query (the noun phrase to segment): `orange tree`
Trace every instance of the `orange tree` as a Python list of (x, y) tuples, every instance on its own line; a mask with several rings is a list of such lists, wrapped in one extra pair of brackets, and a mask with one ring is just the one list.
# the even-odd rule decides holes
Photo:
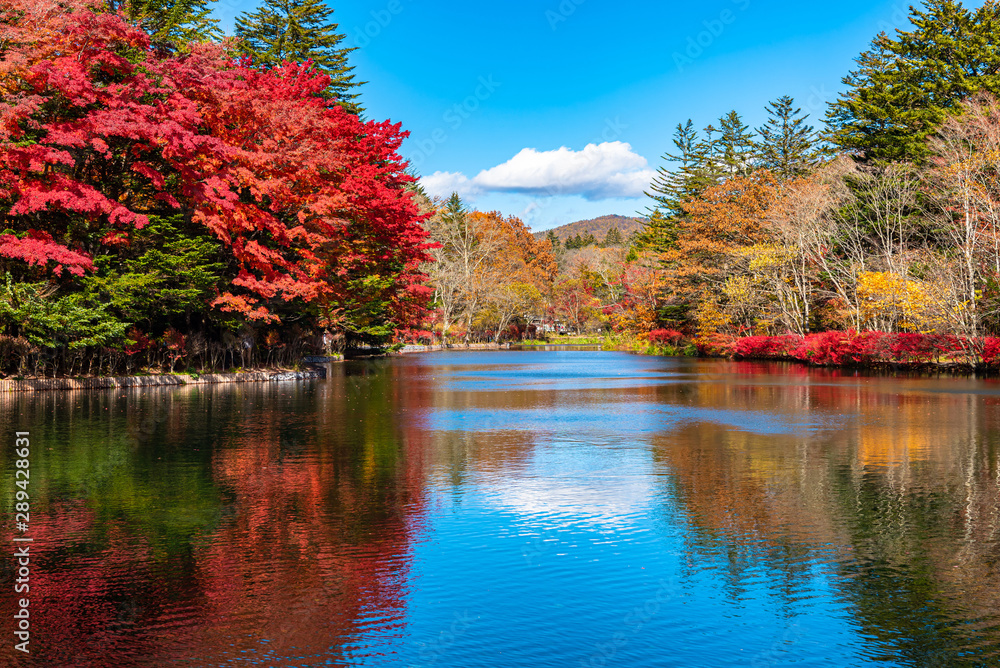
[(666, 303), (697, 308), (716, 303), (723, 298), (724, 285), (740, 264), (741, 249), (766, 242), (773, 236), (767, 222), (767, 212), (778, 198), (778, 182), (767, 170), (760, 170), (745, 176), (735, 176), (704, 191), (700, 196), (683, 203), (684, 215), (678, 220), (676, 245), (659, 255), (663, 267), (660, 271), (664, 292), (661, 297)]

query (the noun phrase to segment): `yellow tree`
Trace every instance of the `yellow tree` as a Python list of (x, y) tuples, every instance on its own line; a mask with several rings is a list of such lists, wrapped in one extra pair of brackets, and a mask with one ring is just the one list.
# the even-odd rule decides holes
[(496, 240), (495, 249), (480, 266), (469, 287), (476, 290), (476, 309), (468, 311), (467, 331), (476, 318), (494, 331), (494, 341), (498, 342), (504, 331), (518, 317), (527, 318), (541, 301), (543, 295), (550, 295), (558, 266), (552, 252), (551, 244), (547, 239), (537, 240), (521, 220), (513, 216), (504, 217), (498, 212), (483, 213), (474, 212), (469, 216), (481, 237)]

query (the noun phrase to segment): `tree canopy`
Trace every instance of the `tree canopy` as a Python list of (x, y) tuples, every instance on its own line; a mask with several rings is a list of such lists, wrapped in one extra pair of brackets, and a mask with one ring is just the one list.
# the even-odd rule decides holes
[(256, 11), (242, 13), (236, 19), (236, 36), (239, 40), (241, 50), (250, 57), (255, 65), (268, 68), (281, 66), (287, 62), (302, 63), (311, 62), (317, 71), (329, 77), (328, 91), (351, 113), (360, 113), (356, 89), (361, 83), (354, 80), (353, 67), (347, 60), (354, 48), (342, 46), (344, 35), (338, 32), (338, 24), (332, 21), (333, 10), (320, 0), (265, 0)]

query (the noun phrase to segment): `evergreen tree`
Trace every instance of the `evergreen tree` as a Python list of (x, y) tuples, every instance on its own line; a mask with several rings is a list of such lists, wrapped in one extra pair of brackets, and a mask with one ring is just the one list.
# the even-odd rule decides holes
[(554, 252), (560, 248), (560, 241), (559, 237), (555, 234), (553, 230), (548, 230), (546, 237), (549, 241)]
[(803, 174), (817, 161), (820, 155), (818, 138), (813, 126), (806, 124), (808, 115), (802, 115), (800, 108), (795, 108), (793, 98), (787, 95), (770, 102), (767, 108), (768, 118), (765, 124), (757, 130), (760, 139), (757, 143), (758, 165), (769, 170), (780, 179), (786, 180)]
[(240, 42), (242, 51), (261, 67), (274, 67), (286, 62), (299, 62), (312, 61), (317, 69), (331, 77), (330, 91), (346, 110), (356, 114), (361, 112), (354, 89), (362, 83), (354, 81), (353, 66), (348, 64), (348, 54), (355, 49), (340, 46), (345, 36), (337, 32), (338, 24), (330, 20), (334, 11), (318, 0), (264, 0), (264, 4), (254, 12), (241, 14), (236, 20), (236, 35)]
[(623, 242), (623, 239), (620, 231), (618, 227), (614, 226), (607, 231), (603, 244), (604, 247), (622, 246)]
[(641, 232), (637, 235), (633, 248), (638, 251), (647, 249), (657, 253), (663, 253), (675, 246), (677, 239), (678, 217), (670, 217), (658, 210), (654, 210), (650, 216)]
[(699, 142), (698, 132), (694, 129), (693, 121), (689, 119), (686, 124), (678, 124), (674, 133), (673, 142), (677, 149), (677, 154), (665, 153), (662, 159), (667, 163), (676, 163), (678, 167), (672, 170), (666, 164), (659, 167), (646, 195), (652, 199), (655, 204), (647, 210), (650, 214), (658, 210), (665, 211), (670, 215), (680, 214), (680, 203), (696, 194), (690, 177), (697, 165), (698, 157), (695, 149)]
[(445, 225), (450, 228), (463, 230), (466, 228), (465, 219), (469, 212), (461, 198), (457, 192), (453, 192), (444, 205), (441, 217)]
[(717, 184), (727, 177), (724, 158), (723, 134), (714, 125), (710, 124), (703, 131), (703, 137), (695, 144), (692, 163), (691, 167), (687, 171), (687, 182), (694, 196), (700, 195), (706, 189)]
[(954, 0), (930, 0), (922, 10), (911, 6), (911, 31), (899, 31), (894, 39), (882, 33), (875, 38), (870, 49), (856, 59), (858, 67), (842, 80), (848, 89), (831, 107), (827, 115), (832, 141), (841, 147), (872, 160), (921, 160), (926, 154), (926, 140), (959, 102), (980, 91), (1000, 92), (1000, 51), (995, 48), (996, 35), (1000, 33), (1000, 4), (989, 2), (972, 12)]
[(753, 133), (748, 126), (744, 124), (739, 114), (734, 109), (720, 119), (720, 136), (718, 144), (718, 166), (727, 178), (736, 175), (745, 175), (751, 171), (755, 148)]
[(745, 158), (749, 161), (752, 145), (747, 147), (747, 129), (734, 112), (723, 119), (727, 128), (722, 134), (712, 125), (706, 126), (703, 137), (694, 129), (693, 121), (689, 119), (685, 124), (677, 124), (672, 141), (677, 148), (677, 154), (665, 153), (664, 161), (676, 163), (676, 169), (671, 169), (666, 165), (660, 167), (646, 195), (653, 199), (653, 206), (647, 208), (648, 216), (645, 227), (636, 237), (635, 250), (652, 249), (661, 252), (671, 247), (676, 238), (677, 221), (684, 214), (683, 203), (695, 198), (707, 188), (719, 182), (725, 175), (727, 141), (730, 149), (729, 159), (733, 165)]
[(221, 38), (223, 34), (218, 25), (219, 21), (212, 17), (212, 6), (217, 0), (109, 0), (109, 8), (113, 11), (122, 11), (133, 21), (142, 27), (151, 37), (154, 44), (162, 48), (173, 49), (191, 43)]

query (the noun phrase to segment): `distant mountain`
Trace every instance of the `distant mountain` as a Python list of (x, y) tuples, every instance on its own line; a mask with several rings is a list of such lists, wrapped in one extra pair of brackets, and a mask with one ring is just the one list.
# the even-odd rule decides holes
[[(604, 239), (609, 229), (616, 226), (621, 233), (623, 239), (627, 239), (632, 232), (639, 230), (644, 226), (645, 218), (631, 217), (611, 214), (598, 217), (593, 219), (581, 220), (554, 228), (550, 231), (555, 233), (562, 242), (579, 234), (582, 238), (589, 233), (600, 241)], [(545, 238), (548, 234), (549, 230), (534, 233), (535, 238)]]

